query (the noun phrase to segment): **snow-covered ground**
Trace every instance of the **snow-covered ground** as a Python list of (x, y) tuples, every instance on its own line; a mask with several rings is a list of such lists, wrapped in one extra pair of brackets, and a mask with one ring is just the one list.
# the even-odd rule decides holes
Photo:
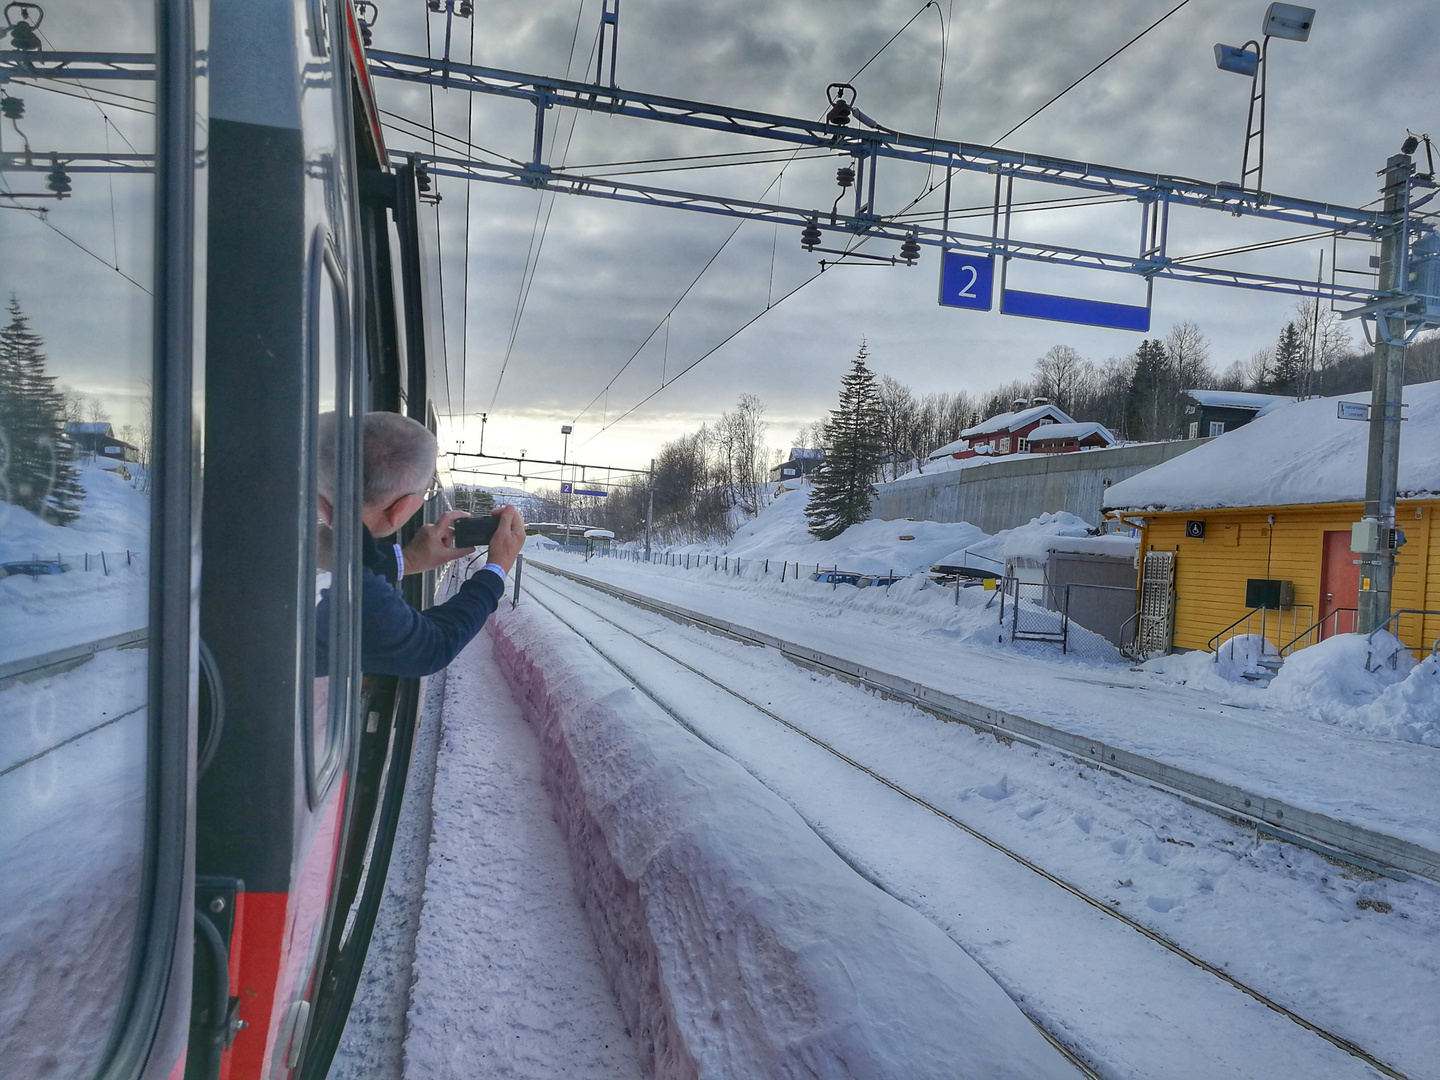
[(0, 663), (145, 627), (148, 616), (147, 576), (150, 499), (131, 482), (92, 461), (79, 465), (81, 483), (86, 492), (77, 521), (68, 526), (51, 525), (11, 503), (0, 503), (0, 562), (58, 559), (71, 567), (66, 573), (33, 577), (25, 575), (0, 578)]
[[(1012, 997), (1107, 1076), (1248, 1077), (1373, 1075), (1366, 1066), (1098, 913), (768, 720), (648, 650), (651, 642), (761, 704), (1245, 982), (1416, 1078), (1440, 1076), (1434, 1049), (1440, 1042), (1439, 888), (1425, 881), (1388, 881), (1252, 834), (1142, 784), (1080, 766), (1059, 755), (997, 741), (823, 676), (808, 675), (775, 654), (690, 629), (546, 574), (532, 571), (532, 604), (544, 603), (620, 663), (631, 678), (792, 805), (806, 822), (863, 875), (918, 911), (985, 967)], [(634, 792), (627, 778), (630, 755), (619, 753), (575, 704), (612, 686), (578, 661), (558, 673), (560, 709), (584, 734), (572, 736), (566, 773), (594, 771), (616, 790), (604, 801), (607, 827), (623, 831), (636, 813), (652, 817), (646, 851), (662, 841), (666, 806)], [(533, 608), (522, 631), (502, 622), (500, 634), (521, 641), (538, 636), (522, 660), (521, 688), (563, 663), (556, 653), (587, 650), (570, 632)], [(623, 682), (606, 695), (606, 732), (633, 697)], [(778, 913), (762, 908), (774, 921), (812, 910), (803, 889)], [(707, 893), (706, 913), (723, 925), (726, 914)], [(585, 606), (631, 630), (627, 636), (585, 611)], [(838, 948), (865, 947), (840, 930)], [(686, 938), (684, 963), (700, 964)], [(929, 1075), (877, 1069), (872, 1075)]]

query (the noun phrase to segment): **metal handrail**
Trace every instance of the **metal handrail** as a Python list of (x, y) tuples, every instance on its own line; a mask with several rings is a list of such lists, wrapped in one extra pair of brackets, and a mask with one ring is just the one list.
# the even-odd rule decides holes
[(1249, 611), (1231, 624), (1214, 635), (1207, 643), (1207, 649), (1213, 653), (1218, 650), (1218, 645), (1223, 637), (1244, 623), (1248, 624), (1249, 620), (1263, 608), (1256, 608)]
[[(1420, 644), (1417, 649), (1423, 651), (1424, 618), (1430, 616), (1440, 617), (1440, 610), (1418, 609), (1402, 609), (1392, 613), (1385, 621), (1371, 631), (1367, 636), (1367, 644), (1373, 644), (1374, 636), (1383, 630), (1387, 630), (1394, 623), (1398, 631), (1398, 621), (1402, 616), (1411, 615), (1422, 616)], [(1440, 655), (1440, 636), (1436, 637), (1431, 649), (1431, 656)], [(1366, 668), (1370, 671), (1370, 657), (1367, 655)], [(1391, 662), (1394, 667), (1396, 657), (1392, 655)], [(1399, 634), (1395, 633), (1395, 637), (1399, 638)]]
[[(1358, 608), (1335, 608), (1328, 614), (1294, 637), (1289, 642), (1279, 647), (1279, 654), (1283, 657), (1288, 656), (1290, 651), (1296, 647), (1297, 643), (1319, 629), (1328, 621), (1334, 618), (1336, 625), (1332, 633), (1338, 633), (1338, 615), (1348, 612), (1358, 620)], [(1353, 618), (1352, 626), (1356, 625)], [(1321, 635), (1317, 640), (1323, 639)]]
[(1245, 623), (1248, 634), (1250, 622), (1257, 613), (1262, 617), (1261, 636), (1269, 641), (1266, 623), (1266, 613), (1272, 611), (1276, 612), (1275, 628), (1277, 636), (1283, 632), (1283, 623), (1285, 611), (1290, 611), (1292, 622), (1292, 634), (1298, 625), (1297, 612), (1302, 609), (1309, 610), (1313, 619), (1313, 604), (1296, 604), (1288, 608), (1270, 608), (1258, 607), (1251, 610), (1212, 637), (1207, 644), (1210, 651), (1218, 656), (1218, 648), (1228, 633), (1232, 641), (1237, 628)]

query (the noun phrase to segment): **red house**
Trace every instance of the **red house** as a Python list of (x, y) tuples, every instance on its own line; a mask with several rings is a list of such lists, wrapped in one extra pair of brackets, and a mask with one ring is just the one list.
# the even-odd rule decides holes
[[(1091, 425), (1077, 425), (1073, 418), (1042, 397), (1031, 400), (1017, 399), (1012, 411), (998, 414), (962, 432), (959, 440), (930, 452), (928, 458), (934, 460), (949, 457), (964, 459), (976, 456), (996, 456), (1032, 452), (1032, 442), (1038, 430), (1055, 424), (1072, 428)], [(1104, 445), (1113, 444), (1114, 438), (1105, 431), (1108, 440)], [(1078, 445), (1063, 449), (1079, 449)]]

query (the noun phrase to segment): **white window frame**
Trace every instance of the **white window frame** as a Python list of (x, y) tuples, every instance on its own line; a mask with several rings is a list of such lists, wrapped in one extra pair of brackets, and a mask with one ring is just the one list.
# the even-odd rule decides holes
[(1223, 434), (1225, 430), (1225, 424), (1221, 421), (1209, 421), (1209, 436), (1214, 437)]
[(1030, 441), (1025, 438), (1017, 438), (1016, 442), (1017, 452), (1020, 453), (1027, 453), (1030, 449)]
[(1194, 421), (1189, 424), (1188, 431), (1188, 436), (1191, 440), (1199, 437), (1199, 421)]
[(999, 446), (999, 452), (1002, 454), (1006, 454), (1010, 453), (1011, 443), (1011, 439), (1009, 436), (1005, 436), (1000, 439)]

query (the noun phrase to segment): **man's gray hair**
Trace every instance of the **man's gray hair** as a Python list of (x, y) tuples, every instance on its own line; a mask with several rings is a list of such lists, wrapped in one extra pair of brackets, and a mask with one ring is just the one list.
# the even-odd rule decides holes
[[(435, 474), (438, 449), (436, 437), (422, 424), (401, 414), (388, 412), (371, 412), (363, 418), (363, 505), (367, 508), (388, 505), (403, 495), (424, 492)], [(335, 413), (326, 413), (319, 416), (318, 437), (319, 446), (318, 483), (320, 494), (333, 501), (335, 466)]]

